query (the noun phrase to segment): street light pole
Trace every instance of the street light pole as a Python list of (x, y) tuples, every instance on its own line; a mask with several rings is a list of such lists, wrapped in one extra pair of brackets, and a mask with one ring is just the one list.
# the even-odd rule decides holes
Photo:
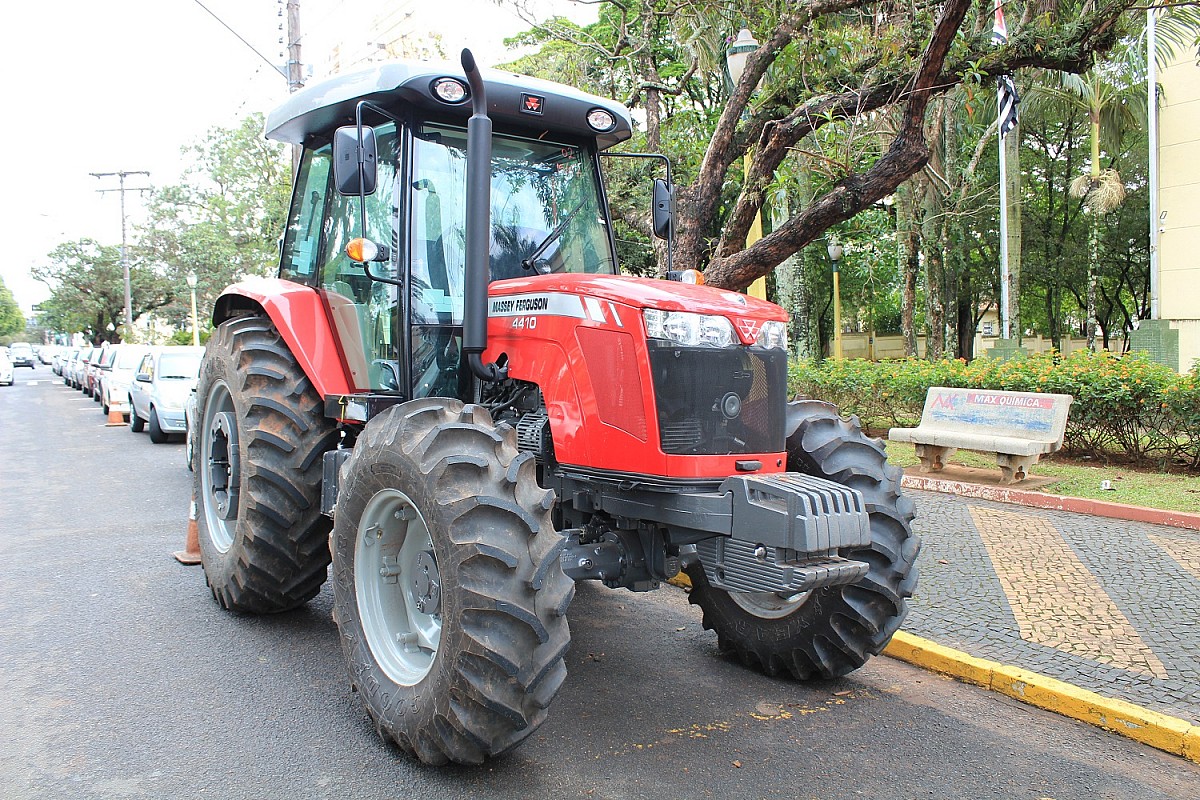
[(133, 335), (130, 270), (127, 257), (127, 245), (125, 199), (125, 191), (148, 191), (148, 188), (127, 189), (125, 185), (125, 177), (132, 175), (150, 176), (149, 171), (122, 171), (102, 173), (88, 173), (98, 179), (115, 176), (119, 178), (119, 189), (98, 189), (101, 194), (114, 191), (120, 192), (121, 234), (120, 260), (122, 265), (124, 285), (124, 313), (127, 337)]
[(186, 278), (187, 283), (190, 289), (191, 299), (191, 318), (193, 346), (199, 346), (200, 342), (199, 338), (196, 289), (198, 281), (195, 272), (189, 272)]
[(833, 357), (838, 360), (843, 359), (843, 350), (841, 316), (839, 263), (844, 253), (844, 247), (833, 238), (827, 247), (827, 252), (832, 263), (833, 291), (834, 334), (833, 345)]
[[(744, 73), (747, 59), (750, 53), (758, 49), (760, 44), (747, 28), (741, 28), (734, 42), (727, 48), (726, 54), (729, 77), (736, 88)], [(755, 214), (746, 238), (746, 247), (749, 247), (762, 238), (762, 225), (761, 210)], [(760, 277), (752, 282), (746, 292), (752, 296), (766, 299), (766, 280)], [(753, 153), (748, 147), (743, 162), (745, 181), (749, 179), (753, 164)]]

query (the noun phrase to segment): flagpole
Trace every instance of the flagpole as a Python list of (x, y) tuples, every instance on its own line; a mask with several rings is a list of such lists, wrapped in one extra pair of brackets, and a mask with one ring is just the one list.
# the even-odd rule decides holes
[[(1005, 340), (1011, 339), (1009, 260), (1007, 182), (1007, 170), (1005, 144), (1006, 125), (1008, 121), (1005, 114), (1006, 89), (1013, 96), (1008, 98), (1013, 104), (1012, 108), (1015, 125), (1016, 102), (1015, 87), (1001, 74), (997, 79), (997, 117), (1000, 187), (1000, 302), (1001, 338)], [(1008, 42), (1007, 29), (1003, 16), (1002, 0), (994, 0), (994, 23), (991, 42), (996, 45), (1004, 45)]]
[(998, 119), (1001, 123), (998, 127), (1000, 190), (1000, 297), (1001, 339), (1010, 340), (1009, 268), (1008, 237), (1008, 214), (1005, 146), (1003, 128), (1002, 92), (997, 91)]

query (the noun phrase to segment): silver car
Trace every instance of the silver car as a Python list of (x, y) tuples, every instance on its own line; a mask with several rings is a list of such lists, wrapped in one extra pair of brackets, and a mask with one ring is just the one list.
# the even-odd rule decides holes
[(139, 432), (148, 427), (151, 441), (157, 444), (166, 442), (172, 433), (185, 433), (184, 405), (196, 382), (204, 348), (171, 346), (153, 349), (145, 355), (139, 365), (129, 392), (130, 412), (130, 427), (133, 432)]
[(132, 384), (138, 368), (145, 356), (150, 353), (152, 348), (148, 345), (128, 344), (120, 344), (109, 348), (100, 366), (98, 395), (104, 415), (108, 415), (111, 410), (116, 410), (124, 416), (129, 414), (129, 398)]

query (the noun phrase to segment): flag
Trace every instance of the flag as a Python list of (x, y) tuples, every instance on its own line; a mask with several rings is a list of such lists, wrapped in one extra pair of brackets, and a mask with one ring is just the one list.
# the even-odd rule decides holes
[[(999, 110), (998, 122), (1001, 139), (1018, 124), (1018, 113), (1019, 97), (1010, 75), (1002, 75), (997, 77), (998, 104)], [(1001, 5), (1002, 0), (995, 0), (995, 18), (992, 34), (992, 43), (998, 46), (1006, 44), (1008, 40), (1007, 29)]]
[(1001, 4), (1001, 0), (995, 0), (995, 8), (994, 12), (995, 18), (992, 35), (993, 44), (1000, 45), (1006, 44), (1008, 40), (1006, 24), (1003, 15)]
[(998, 105), (999, 109), (998, 124), (1001, 138), (1007, 135), (1018, 123), (1018, 107), (1020, 100), (1011, 76), (1007, 75), (997, 76)]

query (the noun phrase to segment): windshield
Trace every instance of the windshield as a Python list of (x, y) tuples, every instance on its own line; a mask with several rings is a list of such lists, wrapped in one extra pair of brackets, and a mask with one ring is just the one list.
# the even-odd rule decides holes
[(126, 349), (119, 352), (114, 368), (129, 370), (135, 369), (141, 361), (145, 354), (144, 351), (133, 349)]
[[(493, 137), (490, 268), (493, 281), (547, 272), (612, 273), (615, 269), (608, 231), (604, 223), (598, 180), (590, 154), (578, 146), (497, 136)], [(466, 135), (464, 130), (425, 124), (415, 136), (410, 231), (414, 324), (459, 325), (462, 320), (465, 249)], [(561, 226), (561, 231), (527, 268), (523, 263)]]
[(162, 356), (159, 363), (157, 375), (159, 379), (195, 379), (198, 375), (201, 359), (200, 354), (168, 354)]

